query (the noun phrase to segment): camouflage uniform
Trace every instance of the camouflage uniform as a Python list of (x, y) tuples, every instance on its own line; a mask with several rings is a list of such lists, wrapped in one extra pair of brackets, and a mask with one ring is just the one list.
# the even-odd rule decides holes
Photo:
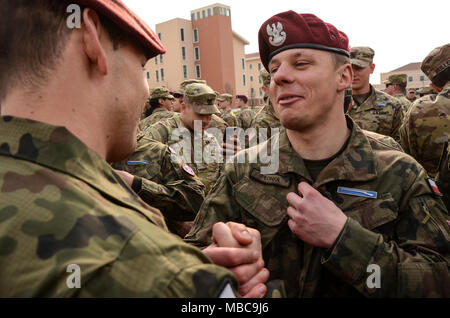
[(436, 182), (439, 188), (443, 195), (443, 200), (447, 208), (450, 212), (450, 143), (447, 143), (444, 149), (440, 162), (439, 172), (437, 177)]
[(221, 117), (228, 125), (228, 127), (240, 127), (240, 123), (238, 115), (241, 110), (239, 109), (232, 109), (222, 114)]
[[(387, 85), (387, 86), (391, 84), (398, 85), (403, 88), (406, 88), (407, 84), (407, 75), (405, 74), (393, 74), (389, 76), (387, 80), (383, 82), (383, 83)], [(399, 100), (403, 107), (405, 114), (409, 109), (412, 103), (403, 95), (405, 94), (398, 94), (394, 95), (390, 94)]]
[(394, 96), (394, 97), (398, 99), (402, 105), (404, 109), (405, 114), (406, 114), (412, 105), (411, 101), (410, 101), (402, 94), (398, 94)]
[[(174, 114), (174, 112), (170, 111), (163, 107), (160, 107), (155, 109), (151, 115), (141, 121), (139, 126), (141, 130), (145, 129), (149, 126), (154, 124), (162, 120), (172, 117)], [(159, 87), (152, 90), (150, 94), (150, 99), (157, 99), (161, 98), (173, 100), (175, 98), (166, 87)]]
[(207, 128), (215, 128), (219, 129), (222, 133), (223, 134), (225, 134), (226, 129), (228, 126), (227, 122), (226, 122), (220, 117), (214, 114), (211, 116), (211, 120), (210, 123)]
[[(435, 176), (437, 172), (440, 157), (442, 153), (444, 144), (450, 140), (450, 81), (447, 79), (446, 83), (439, 94), (434, 99), (434, 95), (430, 95), (417, 100), (408, 114), (401, 129), (401, 143), (406, 152), (410, 154), (417, 160), (418, 160), (431, 176)], [(439, 74), (450, 67), (450, 44), (434, 49), (423, 61), (421, 67), (422, 71), (434, 82)]]
[[(146, 205), (121, 179), (104, 160), (65, 129), (25, 119), (6, 117), (0, 117), (0, 222), (0, 297), (216, 297), (225, 283), (230, 282), (237, 286), (233, 275), (225, 269), (214, 265), (199, 251), (168, 232), (162, 216), (159, 211)], [(67, 282), (70, 274), (66, 271), (70, 264), (78, 264), (81, 270), (81, 288), (68, 289)]]
[[(241, 222), (259, 230), (261, 234), (264, 260), (271, 274), (270, 280), (284, 280), (288, 297), (345, 297), (349, 296), (386, 297), (421, 297), (425, 296), (450, 297), (450, 277), (449, 273), (450, 251), (450, 229), (446, 221), (449, 217), (441, 200), (435, 198), (427, 181), (426, 172), (410, 157), (373, 137), (366, 136), (360, 128), (348, 119), (352, 132), (347, 146), (320, 174), (314, 183), (302, 159), (292, 147), (284, 130), (280, 134), (279, 172), (272, 175), (262, 175), (260, 164), (227, 164), (219, 181), (202, 206), (193, 229), (184, 240), (199, 247), (209, 244), (212, 225), (219, 221)], [(288, 227), (287, 202), (286, 195), (291, 192), (297, 193), (297, 185), (301, 182), (308, 182), (323, 195), (334, 202), (349, 218), (333, 246), (327, 250), (310, 246), (295, 236)], [(369, 289), (365, 282), (369, 275), (366, 271), (369, 264), (379, 264), (382, 275), (381, 289)], [(340, 186), (375, 191), (379, 194), (376, 199), (340, 194)]]
[(132, 187), (135, 192), (147, 203), (152, 206), (159, 209), (163, 214), (171, 232), (176, 233), (180, 222), (193, 221), (204, 199), (204, 186), (198, 178), (187, 173), (183, 168), (184, 163), (168, 146), (148, 138), (140, 135), (135, 153), (126, 160), (112, 165), (114, 169), (126, 171), (135, 176)]
[(356, 99), (353, 99), (353, 106), (347, 113), (361, 128), (391, 137), (398, 141), (399, 141), (399, 129), (402, 123), (404, 116), (404, 111), (403, 107), (397, 99), (381, 91), (377, 90), (371, 85), (371, 95), (359, 105)]

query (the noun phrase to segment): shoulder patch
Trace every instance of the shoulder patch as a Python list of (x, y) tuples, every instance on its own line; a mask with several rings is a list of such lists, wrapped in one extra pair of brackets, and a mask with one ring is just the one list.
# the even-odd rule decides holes
[(439, 197), (443, 197), (443, 195), (440, 191), (436, 183), (433, 179), (429, 178), (428, 177), (427, 182), (431, 189), (434, 194)]
[(278, 175), (267, 175), (261, 174), (261, 172), (256, 169), (253, 169), (250, 175), (251, 178), (255, 180), (263, 183), (268, 184), (279, 186), (286, 188), (289, 188), (291, 181), (289, 177), (285, 177)]
[(186, 164), (182, 164), (182, 169), (187, 173), (193, 177), (197, 176), (196, 175), (192, 168)]

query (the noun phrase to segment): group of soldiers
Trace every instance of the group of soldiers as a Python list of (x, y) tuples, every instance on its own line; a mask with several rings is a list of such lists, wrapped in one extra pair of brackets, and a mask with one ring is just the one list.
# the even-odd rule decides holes
[[(200, 80), (187, 80), (175, 91), (160, 87), (149, 90), (135, 71), (144, 61), (165, 51), (152, 31), (120, 1), (85, 0), (82, 28), (52, 34), (66, 50), (48, 59), (58, 60), (41, 86), (31, 86), (11, 76), (0, 79), (10, 84), (1, 87), (0, 152), (0, 269), (0, 296), (27, 297), (230, 297), (450, 297), (450, 160), (450, 43), (435, 49), (423, 60), (422, 70), (430, 79), (435, 92), (414, 100), (406, 98), (406, 76), (396, 74), (387, 79), (385, 93), (369, 84), (375, 53), (370, 47), (349, 47), (347, 35), (314, 15), (288, 11), (273, 15), (259, 29), (260, 53), (265, 70), (261, 71), (265, 104), (261, 107), (248, 106), (247, 96), (221, 94)], [(28, 24), (52, 25), (66, 16), (64, 4), (55, 0), (37, 0), (32, 4), (9, 4), (9, 17), (30, 9)], [(257, 154), (267, 150), (268, 143), (278, 143), (279, 170), (272, 174), (264, 174), (262, 162), (206, 162), (204, 153), (244, 154), (251, 158), (255, 138)], [(267, 140), (259, 140), (257, 135), (248, 135), (244, 143), (226, 136), (236, 128), (280, 129)], [(81, 267), (81, 285), (76, 288), (67, 287), (67, 268), (71, 263)], [(369, 265), (381, 267), (382, 285), (375, 288), (367, 283)], [(76, 90), (61, 83), (60, 77), (68, 70), (75, 70)], [(29, 96), (32, 87), (40, 109), (21, 96)], [(120, 22), (109, 22), (108, 16), (117, 16)], [(21, 38), (34, 37), (34, 33), (21, 34)], [(122, 31), (134, 40), (124, 40)], [(214, 127), (225, 139), (213, 134)]]

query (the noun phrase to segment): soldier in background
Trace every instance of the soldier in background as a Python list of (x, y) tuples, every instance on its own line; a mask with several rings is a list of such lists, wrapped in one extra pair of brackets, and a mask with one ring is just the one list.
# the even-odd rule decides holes
[(405, 114), (410, 109), (411, 103), (405, 96), (406, 89), (407, 83), (407, 74), (393, 74), (388, 77), (388, 79), (383, 83), (387, 86), (384, 92), (398, 99), (403, 106)]
[(438, 167), (444, 144), (450, 139), (450, 43), (432, 50), (422, 63), (421, 69), (431, 81), (431, 86), (440, 94), (425, 96), (415, 101), (410, 111), (406, 116), (400, 131), (401, 139), (401, 144), (404, 150), (418, 161), (427, 171), (430, 176), (435, 177), (438, 171)]
[[(233, 294), (238, 290), (244, 295), (261, 297), (266, 289), (262, 284), (269, 275), (261, 269), (259, 247), (251, 244), (259, 241), (258, 234), (250, 229), (246, 233), (230, 225), (218, 224), (215, 233), (216, 246), (210, 246), (201, 252), (169, 233), (160, 211), (144, 203), (108, 165), (124, 159), (135, 150), (139, 119), (148, 93), (148, 85), (141, 68), (152, 57), (165, 53), (165, 49), (154, 32), (119, 0), (46, 0), (18, 1), (0, 0), (0, 19), (3, 24), (0, 30), (0, 97), (1, 110), (0, 125), (1, 144), (0, 149), (0, 250), (0, 297), (215, 297)], [(69, 27), (71, 19), (69, 5), (82, 5), (80, 27)], [(68, 285), (70, 266), (80, 266), (80, 289)], [(212, 265), (211, 260), (228, 268)], [(71, 74), (71, 81), (67, 83), (67, 74)]]
[(150, 107), (148, 110), (146, 118), (140, 122), (140, 129), (142, 130), (151, 125), (160, 121), (164, 119), (171, 118), (174, 114), (172, 110), (173, 108), (173, 104), (175, 99), (168, 89), (164, 87), (158, 87), (151, 91), (149, 103)]
[(432, 87), (428, 86), (427, 87), (423, 87), (418, 89), (417, 93), (419, 94), (419, 97), (422, 97), (430, 95), (437, 95), (438, 92)]
[[(411, 157), (385, 143), (387, 137), (364, 131), (343, 113), (345, 89), (352, 83), (352, 70), (349, 59), (348, 38), (334, 27), (311, 14), (300, 14), (289, 10), (272, 17), (261, 26), (259, 33), (259, 45), (262, 64), (271, 73), (270, 98), (285, 130), (279, 133), (279, 171), (268, 174), (261, 163), (227, 164), (218, 182), (201, 207), (193, 229), (184, 240), (199, 246), (209, 245), (212, 225), (219, 221), (232, 221), (254, 226), (261, 232), (264, 259), (271, 273), (271, 279), (283, 281), (289, 297), (450, 297), (450, 233), (446, 208), (429, 182), (425, 170)], [(369, 264), (377, 264), (381, 272), (381, 284), (378, 289), (366, 284), (371, 271)], [(277, 24), (283, 31), (283, 36), (270, 30)], [(264, 151), (260, 143), (258, 152)]]
[(180, 113), (181, 109), (181, 104), (183, 100), (184, 95), (183, 94), (181, 91), (177, 91), (177, 92), (170, 93), (174, 96), (175, 99), (172, 106), (173, 110), (173, 112)]
[(222, 94), (217, 97), (217, 103), (218, 107), (220, 110), (222, 115), (228, 112), (232, 109), (232, 105), (233, 97), (231, 94)]
[(414, 88), (410, 88), (407, 90), (407, 94), (406, 97), (411, 103), (415, 101), (417, 99), (416, 94), (416, 89)]
[(351, 47), (351, 61), (354, 74), (354, 79), (352, 84), (353, 96), (353, 107), (349, 109), (348, 114), (361, 128), (391, 137), (398, 141), (399, 139), (399, 129), (402, 123), (404, 115), (404, 111), (403, 107), (397, 99), (385, 93), (374, 88), (369, 82), (370, 76), (373, 72), (375, 67), (373, 60), (375, 54), (374, 50), (368, 47)]

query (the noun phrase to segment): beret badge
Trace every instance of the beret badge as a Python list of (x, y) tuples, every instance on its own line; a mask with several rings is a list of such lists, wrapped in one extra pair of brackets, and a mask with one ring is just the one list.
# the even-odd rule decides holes
[(280, 46), (285, 42), (287, 37), (286, 32), (283, 31), (283, 26), (279, 21), (276, 26), (273, 22), (272, 27), (269, 23), (267, 26), (267, 32), (269, 36), (269, 42), (274, 46)]

